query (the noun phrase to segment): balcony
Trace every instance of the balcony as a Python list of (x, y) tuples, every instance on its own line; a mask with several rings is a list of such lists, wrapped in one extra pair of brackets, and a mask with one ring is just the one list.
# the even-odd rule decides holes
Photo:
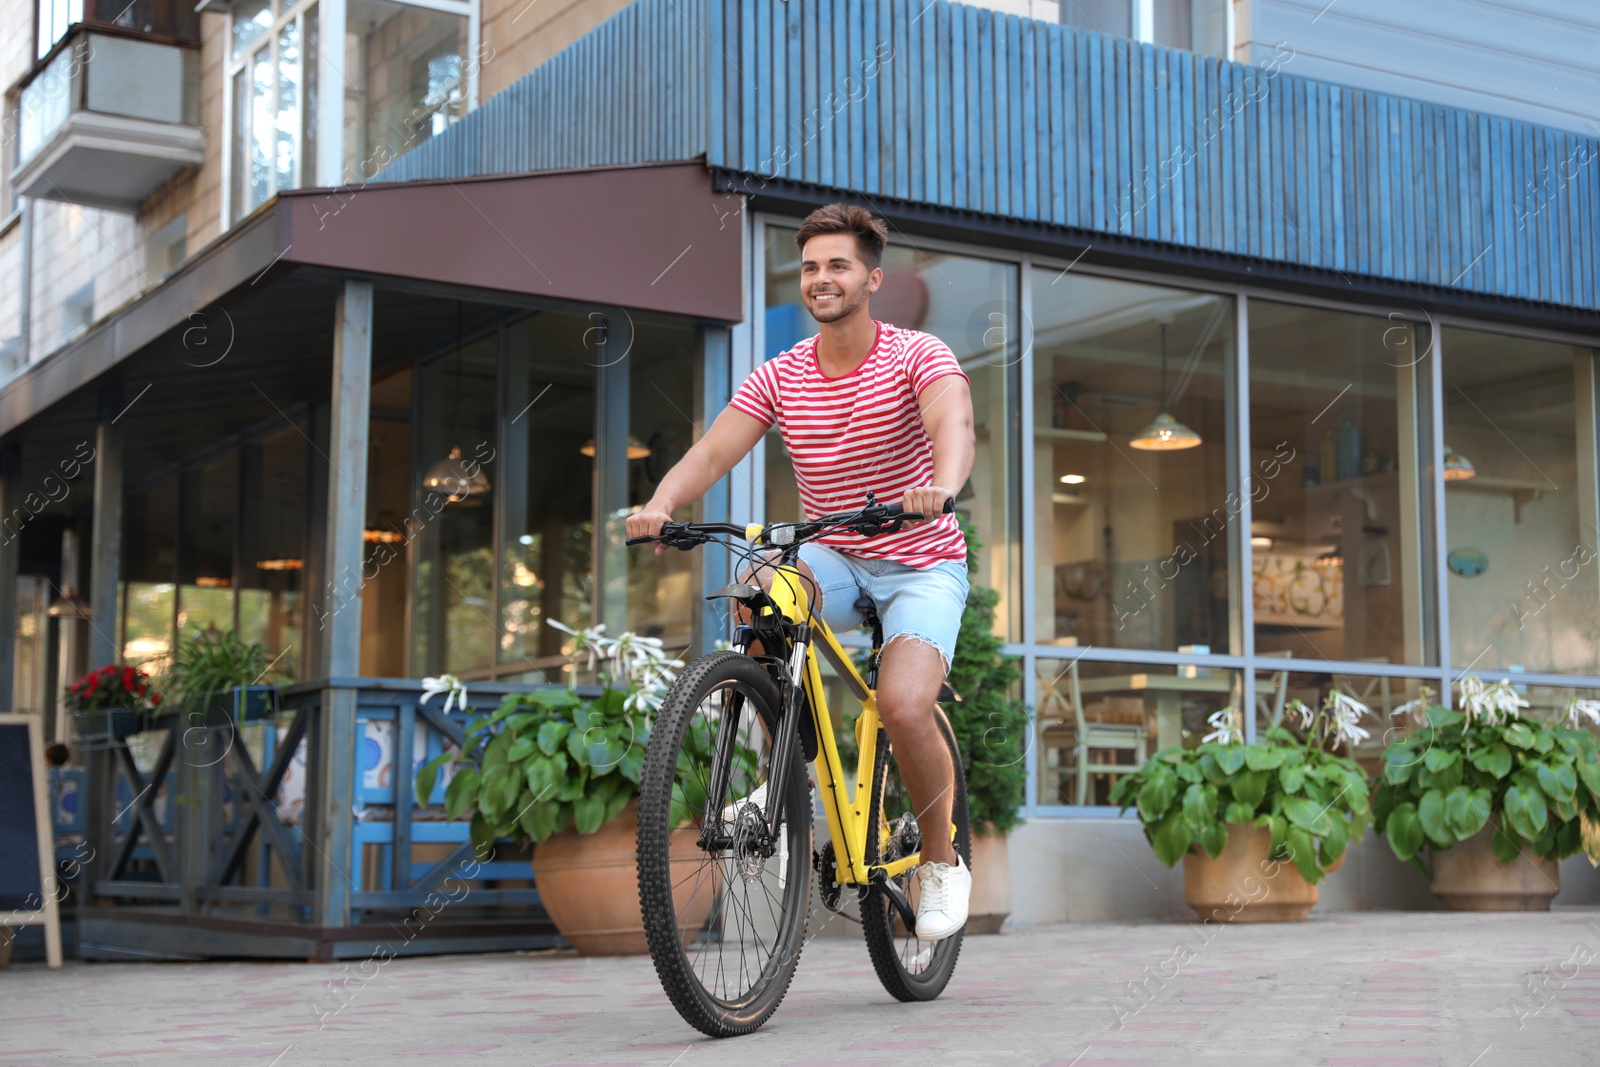
[(22, 83), (18, 97), (16, 168), (11, 178), (17, 194), (133, 213), (144, 198), (181, 168), (200, 166), (205, 138), (199, 124), (198, 91), (199, 49), (194, 43), (113, 27), (78, 25), (65, 34)]

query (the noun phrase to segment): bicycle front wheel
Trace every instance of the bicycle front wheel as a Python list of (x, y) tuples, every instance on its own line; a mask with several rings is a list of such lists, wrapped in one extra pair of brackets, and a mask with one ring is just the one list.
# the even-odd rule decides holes
[[(922, 941), (902, 921), (886, 893), (872, 892), (862, 903), (862, 923), (869, 954), (879, 979), (888, 992), (901, 1001), (925, 1001), (937, 998), (948, 984), (960, 952), (965, 929), (937, 942)], [(866, 854), (867, 865), (886, 864), (921, 850), (921, 833), (885, 734), (880, 728), (870, 802)], [(950, 752), (954, 774), (952, 820), (955, 830), (954, 846), (964, 865), (971, 866), (969, 817), (964, 772), (956, 740), (942, 709), (935, 709), (936, 720)], [(914, 868), (894, 880), (915, 908), (919, 896)]]
[[(685, 1021), (713, 1038), (753, 1032), (775, 1011), (788, 989), (803, 943), (809, 902), (811, 863), (811, 816), (808, 779), (797, 744), (792, 747), (775, 841), (764, 817), (775, 756), (773, 743), (780, 716), (780, 691), (760, 663), (736, 652), (715, 652), (696, 661), (682, 673), (668, 693), (651, 732), (641, 786), (637, 856), (642, 915), (652, 958), (666, 994)], [(720, 786), (720, 804), (707, 795)]]

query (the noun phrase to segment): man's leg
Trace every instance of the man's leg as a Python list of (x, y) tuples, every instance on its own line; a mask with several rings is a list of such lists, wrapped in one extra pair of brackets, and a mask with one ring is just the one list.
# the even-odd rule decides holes
[(936, 720), (936, 700), (945, 672), (941, 653), (927, 642), (902, 634), (890, 639), (881, 656), (877, 688), (877, 708), (892, 745), (898, 770), (913, 805), (922, 836), (921, 856), (925, 862), (955, 865), (959, 861), (951, 839), (955, 771), (945, 739)]
[[(777, 577), (777, 553), (771, 553), (771, 561), (752, 568), (748, 567), (739, 575), (739, 582), (749, 584), (759, 584), (762, 589), (770, 592), (774, 581)], [(817, 579), (808, 563), (799, 559), (796, 565), (802, 577), (802, 585), (809, 603), (814, 610), (819, 610), (820, 596)], [(750, 610), (742, 603), (734, 600), (735, 619), (741, 624), (749, 624), (751, 620)], [(761, 654), (764, 650), (761, 640), (755, 639), (748, 650), (753, 654)], [(793, 581), (785, 576), (785, 581)]]

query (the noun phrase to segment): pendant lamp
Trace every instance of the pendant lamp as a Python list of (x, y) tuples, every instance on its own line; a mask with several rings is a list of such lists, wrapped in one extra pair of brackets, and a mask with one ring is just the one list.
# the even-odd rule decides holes
[[(1194, 431), (1178, 421), (1165, 411), (1161, 411), (1154, 420), (1130, 441), (1130, 447), (1143, 450), (1158, 451), (1173, 451), (1196, 447), (1202, 443), (1201, 437)], [(1160, 326), (1161, 344), (1161, 404), (1167, 403), (1167, 324), (1163, 322)]]

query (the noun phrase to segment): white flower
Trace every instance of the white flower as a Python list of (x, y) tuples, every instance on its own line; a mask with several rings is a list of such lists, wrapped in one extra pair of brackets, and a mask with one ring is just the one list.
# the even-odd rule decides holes
[(1370, 716), (1375, 717), (1368, 706), (1334, 688), (1325, 701), (1325, 707), (1331, 719), (1334, 735), (1341, 741), (1353, 747), (1370, 737), (1370, 732), (1356, 725), (1363, 718)]
[(452, 674), (447, 673), (437, 677), (427, 677), (422, 680), (423, 692), (421, 702), (425, 703), (434, 696), (443, 693), (448, 694), (443, 710), (447, 715), (456, 705), (465, 711), (467, 699), (467, 690), (465, 684)]
[(1530, 703), (1515, 692), (1508, 678), (1486, 686), (1478, 678), (1469, 675), (1461, 679), (1458, 685), (1461, 701), (1461, 709), (1469, 720), (1478, 720), (1488, 725), (1495, 726), (1519, 717), (1519, 709), (1529, 707)]
[(575, 668), (580, 658), (587, 658), (587, 670), (595, 670), (600, 662), (610, 659), (616, 642), (604, 636), (605, 624), (601, 623), (591, 627), (580, 629), (574, 629), (557, 620), (545, 620), (551, 626), (575, 638), (571, 656)]
[(1418, 688), (1418, 697), (1402, 704), (1391, 712), (1391, 717), (1399, 717), (1414, 714), (1418, 717), (1419, 721), (1429, 707), (1433, 704), (1434, 694), (1430, 687), (1421, 684)]
[(1209, 716), (1206, 722), (1214, 728), (1213, 732), (1203, 737), (1201, 742), (1206, 743), (1214, 741), (1224, 744), (1242, 743), (1243, 737), (1242, 731), (1236, 727), (1235, 720), (1237, 713), (1233, 707), (1227, 707)]
[(1568, 703), (1567, 714), (1567, 726), (1576, 729), (1583, 728), (1582, 719), (1587, 718), (1591, 724), (1600, 725), (1600, 701), (1575, 697)]
[(1300, 719), (1300, 725), (1302, 729), (1309, 729), (1315, 717), (1315, 712), (1303, 702), (1298, 699), (1291, 699), (1286, 706), (1286, 710), (1297, 714)]

